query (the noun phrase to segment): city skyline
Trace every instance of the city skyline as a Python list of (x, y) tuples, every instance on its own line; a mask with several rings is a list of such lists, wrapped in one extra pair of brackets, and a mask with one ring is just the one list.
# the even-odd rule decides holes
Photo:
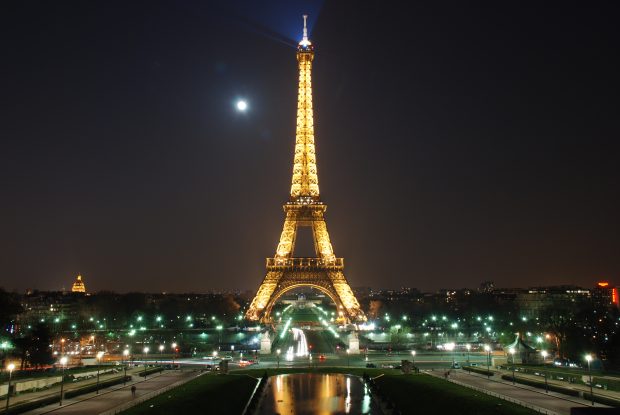
[[(617, 56), (614, 52), (612, 14), (602, 7), (584, 10), (564, 4), (561, 20), (553, 7), (456, 9), (449, 13), (430, 7), (405, 16), (379, 9), (361, 9), (328, 3), (311, 15), (312, 39), (320, 50), (315, 63), (314, 87), (318, 161), (332, 239), (346, 261), (350, 286), (416, 287), (426, 292), (444, 288), (474, 288), (487, 279), (502, 287), (572, 284), (591, 288), (601, 279), (616, 284), (620, 275), (616, 149)], [(101, 10), (95, 5), (72, 8), (14, 5), (14, 33), (22, 35), (8, 57), (12, 83), (5, 85), (12, 112), (4, 121), (8, 138), (2, 161), (6, 203), (1, 207), (3, 234), (0, 240), (2, 286), (8, 290), (68, 288), (79, 272), (91, 291), (205, 292), (214, 289), (255, 290), (264, 275), (264, 258), (273, 254), (281, 226), (280, 204), (286, 200), (295, 127), (296, 67), (293, 48), (300, 36), (248, 10), (243, 11), (209, 6), (167, 6), (145, 12), (132, 5)], [(240, 98), (247, 100), (247, 111), (239, 113), (233, 105)], [(303, 10), (292, 10), (287, 19), (297, 23)], [(514, 30), (520, 20), (528, 22), (521, 31)], [(38, 61), (37, 73), (25, 69)], [(139, 22), (122, 20), (128, 14)]]

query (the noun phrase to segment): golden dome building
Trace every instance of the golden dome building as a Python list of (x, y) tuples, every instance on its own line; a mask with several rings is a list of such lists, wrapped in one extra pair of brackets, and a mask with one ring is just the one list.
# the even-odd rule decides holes
[(85, 285), (82, 279), (82, 276), (78, 274), (78, 275), (74, 283), (73, 283), (71, 291), (74, 293), (86, 293), (86, 290)]

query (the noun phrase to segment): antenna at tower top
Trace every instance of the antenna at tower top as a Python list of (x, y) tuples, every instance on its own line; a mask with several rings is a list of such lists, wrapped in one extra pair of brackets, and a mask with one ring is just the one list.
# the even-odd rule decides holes
[(307, 32), (307, 19), (308, 15), (306, 14), (304, 14), (303, 17), (304, 21), (303, 34), (303, 40), (307, 40), (308, 39)]
[(299, 45), (303, 46), (307, 46), (311, 44), (312, 43), (308, 40), (307, 23), (307, 19), (308, 15), (304, 13), (303, 17), (304, 21), (303, 34), (302, 40), (300, 41)]

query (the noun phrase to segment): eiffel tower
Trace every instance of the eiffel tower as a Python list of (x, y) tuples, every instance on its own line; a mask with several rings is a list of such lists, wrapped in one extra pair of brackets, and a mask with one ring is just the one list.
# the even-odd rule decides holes
[[(284, 204), (285, 220), (279, 243), (274, 257), (266, 259), (267, 273), (246, 313), (246, 319), (268, 323), (271, 319), (271, 311), (278, 298), (290, 290), (300, 287), (312, 287), (326, 294), (336, 304), (338, 311), (338, 321), (342, 323), (365, 321), (365, 316), (343, 273), (344, 267), (344, 259), (335, 257), (324, 216), (327, 207), (320, 199), (314, 138), (311, 75), (312, 63), (314, 56), (314, 47), (308, 39), (306, 21), (308, 15), (304, 15), (303, 37), (297, 48), (297, 56), (299, 75), (297, 119), (292, 182), (289, 201)], [(316, 257), (309, 258), (293, 257), (298, 227), (311, 227)]]

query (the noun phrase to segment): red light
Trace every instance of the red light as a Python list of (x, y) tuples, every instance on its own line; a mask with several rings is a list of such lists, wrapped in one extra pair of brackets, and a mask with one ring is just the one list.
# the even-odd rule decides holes
[(620, 306), (619, 301), (618, 292), (617, 288), (613, 288), (612, 291), (612, 303), (616, 305), (616, 306)]
[(610, 283), (602, 281), (597, 283), (598, 287), (608, 287)]

